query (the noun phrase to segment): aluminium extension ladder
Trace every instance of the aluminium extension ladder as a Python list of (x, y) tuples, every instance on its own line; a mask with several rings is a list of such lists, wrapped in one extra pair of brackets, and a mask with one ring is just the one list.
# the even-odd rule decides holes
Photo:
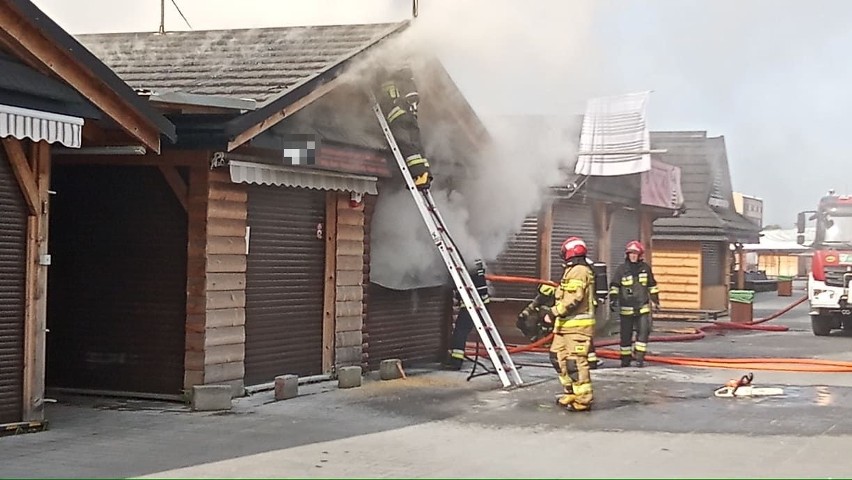
[(466, 308), (470, 315), (491, 362), (504, 387), (519, 387), (524, 383), (513, 361), (477, 290), (436, 206), (429, 190), (419, 190), (416, 186), (378, 102), (374, 102), (373, 109), (395, 158), (408, 188), (449, 272), (460, 298), (462, 308)]

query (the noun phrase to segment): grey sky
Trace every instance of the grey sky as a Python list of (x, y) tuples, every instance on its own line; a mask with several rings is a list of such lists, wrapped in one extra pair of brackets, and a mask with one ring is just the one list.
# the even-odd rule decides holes
[[(476, 110), (483, 114), (571, 114), (581, 110), (584, 97), (653, 89), (649, 112), (651, 129), (699, 129), (726, 136), (735, 190), (765, 198), (768, 223), (792, 224), (796, 210), (811, 208), (828, 187), (852, 193), (852, 163), (846, 160), (851, 101), (852, 63), (847, 59), (852, 46), (852, 2), (836, 0), (601, 0), (593, 2), (477, 0), (421, 0), (422, 40), (431, 42)], [(409, 0), (177, 0), (194, 29), (396, 21), (410, 16)], [(36, 4), (70, 32), (155, 31), (159, 21), (159, 0), (34, 0)], [(167, 0), (167, 30), (183, 30), (187, 27)]]

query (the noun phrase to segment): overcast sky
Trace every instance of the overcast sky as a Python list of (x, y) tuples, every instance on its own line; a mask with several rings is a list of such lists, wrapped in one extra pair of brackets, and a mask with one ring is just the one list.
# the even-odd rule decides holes
[[(421, 0), (418, 20), (454, 78), (479, 114), (576, 114), (586, 97), (653, 89), (648, 115), (653, 130), (703, 130), (726, 137), (734, 189), (765, 199), (767, 223), (793, 224), (797, 210), (812, 208), (829, 187), (852, 193), (852, 163), (847, 157), (852, 136), (852, 60), (852, 2), (840, 0), (603, 0), (594, 1)], [(194, 30), (207, 29), (397, 21), (410, 17), (411, 0), (176, 0)], [(159, 24), (159, 0), (34, 0), (47, 14), (72, 33), (131, 31), (155, 31)], [(166, 30), (189, 29), (168, 0)]]

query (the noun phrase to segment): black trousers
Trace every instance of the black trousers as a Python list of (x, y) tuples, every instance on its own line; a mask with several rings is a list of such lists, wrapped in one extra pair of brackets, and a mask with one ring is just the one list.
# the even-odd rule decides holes
[(642, 354), (639, 356), (644, 356), (651, 331), (651, 318), (649, 314), (640, 314), (636, 315), (620, 315), (620, 344), (622, 356), (628, 356), (632, 354), (633, 346), (633, 339), (634, 331), (637, 332), (635, 349), (637, 354)]
[(461, 308), (457, 317), (452, 335), (450, 347), (452, 351), (464, 350), (466, 341), (469, 335), (474, 328), (474, 324), (467, 309)]

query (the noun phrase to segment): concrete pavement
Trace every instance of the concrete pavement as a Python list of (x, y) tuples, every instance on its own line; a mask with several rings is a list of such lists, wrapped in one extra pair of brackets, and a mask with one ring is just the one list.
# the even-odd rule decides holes
[[(852, 375), (755, 372), (755, 383), (786, 388), (783, 397), (755, 399), (716, 399), (711, 393), (718, 385), (745, 372), (659, 366), (625, 369), (613, 368), (614, 361), (594, 373), (596, 402), (594, 412), (570, 413), (555, 407), (553, 400), (560, 387), (544, 355), (519, 355), (527, 388), (503, 392), (494, 377), (482, 377), (466, 383), (464, 374), (408, 368), (409, 379), (384, 382), (369, 379), (361, 389), (339, 390), (331, 383), (310, 386), (299, 398), (273, 403), (271, 391), (238, 400), (233, 413), (192, 413), (182, 405), (144, 401), (67, 397), (49, 408), (51, 431), (0, 439), (0, 477), (115, 477), (138, 476), (171, 477), (607, 477), (810, 477), (849, 476), (852, 462), (847, 452), (852, 436)], [(852, 360), (852, 339), (846, 336), (814, 337), (810, 332), (805, 306), (776, 322), (792, 327), (790, 333), (731, 332), (688, 343), (652, 343), (651, 352), (694, 356), (747, 357), (812, 357)], [(760, 295), (755, 313), (762, 315), (793, 301), (769, 293)]]

